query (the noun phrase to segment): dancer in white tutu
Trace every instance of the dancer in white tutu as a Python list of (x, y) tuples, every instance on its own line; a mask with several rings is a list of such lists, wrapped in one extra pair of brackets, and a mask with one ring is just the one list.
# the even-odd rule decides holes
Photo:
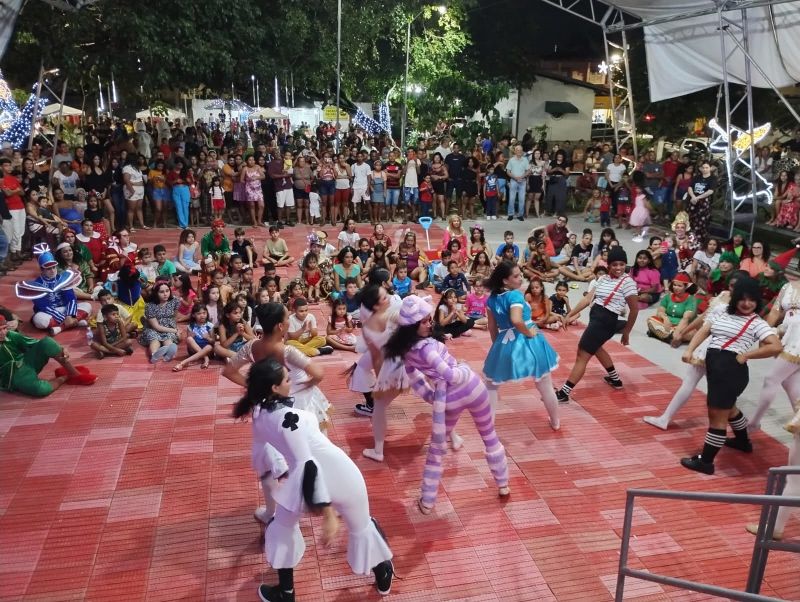
[(361, 575), (375, 574), (375, 585), (381, 596), (390, 593), (393, 575), (392, 554), (384, 535), (370, 515), (367, 491), (363, 476), (350, 458), (321, 433), (315, 414), (298, 408), (290, 394), (292, 386), (287, 369), (275, 359), (268, 358), (259, 361), (252, 366), (248, 376), (246, 393), (235, 406), (233, 414), (238, 419), (252, 414), (253, 438), (271, 445), (285, 458), (288, 469), (280, 485), (273, 492), (277, 505), (274, 517), (267, 525), (265, 533), (265, 555), (270, 566), (277, 570), (279, 582), (276, 586), (259, 585), (258, 596), (264, 602), (295, 602), (293, 573), (304, 554), (306, 545), (298, 523), (306, 512), (321, 512), (323, 516), (323, 544), (329, 543), (337, 532), (339, 524), (337, 513), (344, 519), (348, 529), (347, 561), (354, 573)]

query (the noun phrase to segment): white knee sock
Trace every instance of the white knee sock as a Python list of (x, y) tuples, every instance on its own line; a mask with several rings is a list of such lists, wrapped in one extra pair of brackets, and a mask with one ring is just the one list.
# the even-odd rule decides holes
[(387, 409), (389, 401), (382, 399), (375, 399), (372, 420), (372, 424), (374, 439), (374, 450), (377, 455), (382, 456), (384, 452), (384, 446), (387, 427)]
[(685, 404), (696, 388), (701, 379), (705, 376), (705, 368), (691, 364), (687, 366), (686, 373), (680, 387), (676, 392), (661, 416), (667, 424), (668, 424), (677, 413)]

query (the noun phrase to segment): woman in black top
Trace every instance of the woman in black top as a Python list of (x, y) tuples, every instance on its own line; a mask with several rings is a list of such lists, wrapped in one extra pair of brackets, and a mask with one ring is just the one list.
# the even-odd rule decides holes
[(711, 200), (717, 186), (717, 178), (712, 175), (712, 169), (709, 161), (704, 161), (700, 167), (700, 174), (696, 176), (687, 191), (687, 199), (685, 207), (690, 219), (690, 227), (699, 241), (704, 244), (708, 238), (708, 230), (711, 214)]
[[(111, 191), (106, 196), (110, 201), (106, 204), (104, 200), (104, 206), (109, 214), (109, 221), (112, 228), (123, 227), (126, 213), (125, 201), (123, 191), (123, 183), (122, 168), (123, 164), (118, 158), (112, 158), (109, 166), (106, 172), (106, 177)], [(117, 216), (121, 220), (118, 225), (116, 221)]]
[(570, 171), (566, 158), (566, 153), (562, 150), (558, 150), (547, 171), (548, 179), (548, 184), (546, 190), (545, 204), (547, 211), (555, 215), (565, 214), (566, 210), (567, 188), (567, 177)]

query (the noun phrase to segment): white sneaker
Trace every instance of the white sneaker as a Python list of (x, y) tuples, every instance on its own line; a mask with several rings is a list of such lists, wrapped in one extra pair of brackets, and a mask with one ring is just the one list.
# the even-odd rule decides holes
[(644, 422), (662, 430), (668, 430), (669, 421), (665, 420), (661, 416), (657, 417), (651, 416), (644, 416), (643, 419)]
[(53, 327), (49, 328), (49, 334), (51, 337), (57, 335), (62, 332), (62, 331), (61, 327)]

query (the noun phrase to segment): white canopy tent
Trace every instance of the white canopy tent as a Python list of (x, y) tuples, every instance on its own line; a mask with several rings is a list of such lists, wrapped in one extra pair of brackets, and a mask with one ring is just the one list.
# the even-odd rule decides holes
[(79, 109), (57, 103), (46, 105), (39, 115), (43, 117), (49, 117), (58, 116), (60, 111), (62, 116), (79, 116), (84, 113)]
[(249, 119), (263, 119), (268, 120), (272, 119), (279, 120), (289, 119), (289, 116), (281, 113), (280, 112), (268, 107), (264, 108), (260, 108), (249, 115)]
[[(752, 87), (771, 88), (799, 124), (800, 115), (778, 89), (800, 82), (800, 0), (603, 0), (541, 0), (544, 2), (601, 27), (606, 47), (606, 63), (617, 65), (625, 73), (625, 86), (608, 77), (610, 102), (617, 145), (630, 141), (637, 156), (634, 102), (631, 86), (626, 31), (644, 28), (651, 101), (677, 97), (718, 85), (724, 114), (717, 111), (717, 134), (727, 147), (725, 161), (731, 234), (737, 222), (749, 223), (752, 236), (755, 227), (760, 185), (756, 170), (743, 161), (744, 152), (752, 163), (755, 152), (755, 136), (748, 135), (749, 149), (739, 148), (735, 154), (730, 147), (740, 134), (749, 134), (757, 130), (753, 114)], [(731, 115), (745, 103), (747, 113), (746, 130), (737, 128), (731, 123)], [(745, 94), (733, 105), (730, 90), (730, 83), (745, 85)], [(749, 166), (747, 177), (733, 169), (735, 162)], [(735, 187), (745, 181), (750, 189), (743, 193)], [(750, 214), (737, 212), (748, 203), (752, 210)], [(615, 53), (619, 60), (611, 61)]]

